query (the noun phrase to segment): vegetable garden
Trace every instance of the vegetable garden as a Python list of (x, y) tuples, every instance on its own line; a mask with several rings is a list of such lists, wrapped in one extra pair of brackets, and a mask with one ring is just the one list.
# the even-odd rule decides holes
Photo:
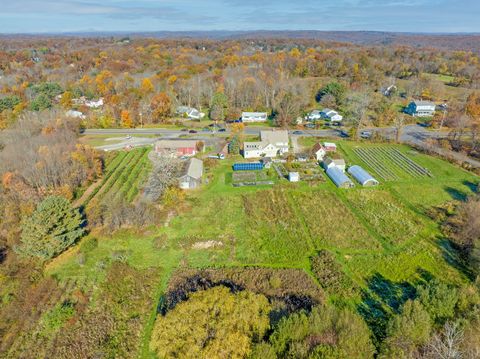
[(398, 180), (405, 177), (416, 178), (429, 177), (433, 177), (429, 170), (421, 166), (401, 152), (397, 149), (392, 147), (372, 147), (368, 148), (355, 148), (354, 150), (355, 154), (373, 170), (376, 172), (379, 177), (386, 181)]
[(129, 152), (121, 151), (107, 164), (103, 180), (87, 198), (83, 204), (86, 205), (93, 199), (100, 201), (106, 198), (118, 198), (123, 197), (126, 201), (131, 202), (135, 199), (139, 192), (139, 188), (144, 181), (148, 173), (150, 164), (148, 158), (149, 149), (145, 148), (141, 148)]

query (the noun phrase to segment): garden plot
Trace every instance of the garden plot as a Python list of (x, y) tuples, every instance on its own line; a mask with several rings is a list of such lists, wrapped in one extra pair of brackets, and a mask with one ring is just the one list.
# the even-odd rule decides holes
[(373, 170), (374, 170), (381, 179), (388, 181), (398, 180), (406, 177), (411, 178), (433, 177), (429, 170), (418, 164), (397, 149), (392, 147), (371, 147), (367, 148), (355, 148), (354, 150), (355, 154)]
[(148, 148), (143, 148), (127, 152), (119, 152), (106, 167), (104, 177), (100, 185), (94, 189), (82, 205), (86, 205), (92, 200), (101, 201), (105, 198), (122, 198), (131, 203), (137, 195), (141, 184), (145, 179), (149, 169), (148, 152)]

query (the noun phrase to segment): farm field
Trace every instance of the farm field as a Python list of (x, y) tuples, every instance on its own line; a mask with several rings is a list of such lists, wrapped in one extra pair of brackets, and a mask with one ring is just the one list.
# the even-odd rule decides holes
[(90, 191), (87, 191), (83, 198), (82, 205), (87, 206), (93, 200), (100, 202), (106, 200), (124, 199), (128, 202), (132, 202), (138, 194), (140, 187), (147, 176), (150, 169), (150, 162), (148, 159), (149, 148), (142, 148), (129, 151), (121, 151), (117, 152), (107, 159), (104, 177), (102, 179), (100, 184), (95, 184)]
[[(408, 297), (408, 290), (426, 274), (455, 283), (464, 282), (464, 274), (453, 265), (455, 259), (446, 260), (438, 226), (425, 215), (425, 210), (452, 200), (463, 199), (472, 192), (479, 181), (478, 177), (439, 159), (414, 152), (408, 147), (393, 145), (371, 145), (342, 141), (338, 145), (348, 164), (360, 164), (379, 177), (381, 184), (376, 188), (362, 188), (358, 186), (349, 190), (339, 190), (328, 180), (314, 184), (303, 182), (292, 184), (285, 181), (276, 181), (275, 185), (232, 187), (232, 164), (240, 160), (235, 158), (216, 162), (214, 166), (206, 169), (208, 183), (199, 190), (189, 193), (183, 210), (169, 221), (168, 226), (160, 224), (142, 232), (121, 231), (112, 236), (97, 235), (93, 233), (72, 250), (59, 257), (48, 269), (48, 273), (58, 278), (63, 282), (74, 281), (86, 289), (98, 286), (105, 280), (106, 269), (119, 258), (138, 270), (153, 268), (159, 269), (157, 297), (164, 291), (173, 272), (178, 269), (243, 268), (300, 269), (316, 281), (312, 268), (312, 259), (319, 250), (328, 250), (350, 282), (362, 292), (348, 297), (332, 296), (333, 300), (361, 309), (367, 318), (379, 308), (386, 312), (394, 310), (400, 300), (396, 295), (403, 290)], [(128, 174), (145, 171), (141, 165), (148, 153), (142, 149), (129, 152), (120, 152), (110, 159), (101, 185), (92, 198), (102, 199), (120, 193), (128, 198), (129, 192), (121, 188), (130, 187)], [(356, 149), (361, 147), (402, 154), (401, 165), (388, 156), (378, 156), (379, 161), (387, 162), (396, 177), (385, 182), (371, 166), (358, 155)], [(141, 336), (144, 342), (141, 357), (152, 358), (147, 346), (156, 310), (155, 306)], [(429, 171), (430, 175), (411, 174), (412, 166), (403, 156)], [(87, 251), (82, 251), (82, 244), (93, 236), (98, 240), (98, 246)], [(379, 286), (388, 286), (393, 292), (382, 297), (378, 293)]]

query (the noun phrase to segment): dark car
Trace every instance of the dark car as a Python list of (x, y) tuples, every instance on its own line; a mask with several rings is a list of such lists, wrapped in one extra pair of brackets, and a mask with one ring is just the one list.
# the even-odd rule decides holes
[(293, 131), (293, 135), (301, 135), (304, 133), (302, 131), (296, 130), (297, 131)]
[(189, 130), (189, 133), (193, 133), (191, 134), (197, 133), (197, 131), (192, 129), (193, 130)]
[(225, 128), (221, 128), (217, 131), (220, 132), (226, 132), (226, 129)]

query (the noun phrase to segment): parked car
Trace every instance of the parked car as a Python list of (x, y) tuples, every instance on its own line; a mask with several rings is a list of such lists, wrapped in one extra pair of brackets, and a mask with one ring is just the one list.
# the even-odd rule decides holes
[(293, 135), (301, 135), (304, 133), (302, 131), (296, 130), (297, 131), (293, 131)]
[(189, 130), (188, 132), (193, 134), (197, 133), (197, 131), (192, 129), (193, 130)]
[(307, 128), (314, 129), (315, 128), (315, 124), (311, 123), (309, 123), (304, 126)]
[(361, 131), (360, 136), (361, 138), (368, 139), (372, 137), (373, 133), (372, 131)]
[(226, 129), (225, 128), (221, 128), (217, 131), (220, 132), (226, 132)]

